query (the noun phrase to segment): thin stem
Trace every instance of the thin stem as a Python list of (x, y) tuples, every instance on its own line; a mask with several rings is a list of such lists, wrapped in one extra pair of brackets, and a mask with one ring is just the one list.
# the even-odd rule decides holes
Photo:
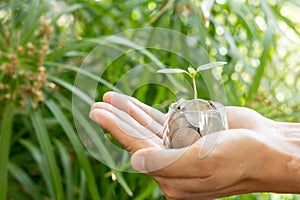
[(196, 86), (195, 75), (193, 75), (192, 77), (194, 92), (194, 99), (197, 99), (197, 90)]

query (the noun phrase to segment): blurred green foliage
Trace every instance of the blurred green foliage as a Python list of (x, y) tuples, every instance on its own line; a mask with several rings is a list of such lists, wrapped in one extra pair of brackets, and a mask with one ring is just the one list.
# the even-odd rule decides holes
[[(71, 96), (80, 93), (80, 89), (73, 86), (78, 70), (83, 60), (95, 46), (108, 37), (132, 28), (151, 27), (160, 27), (178, 31), (197, 40), (214, 60), (228, 61), (221, 73), (226, 93), (226, 104), (248, 106), (273, 119), (288, 121), (299, 121), (300, 117), (300, 58), (300, 21), (299, 17), (300, 5), (297, 0), (220, 0), (212, 1), (190, 0), (143, 0), (139, 1), (105, 0), (1, 0), (0, 5), (0, 135), (0, 199), (164, 199), (163, 195), (154, 181), (142, 174), (121, 173), (102, 164), (91, 156), (84, 148), (73, 124)], [(98, 101), (105, 91), (111, 90), (121, 76), (139, 63), (151, 63), (148, 57), (140, 53), (141, 60), (132, 59), (125, 55), (114, 61), (101, 78), (102, 83), (112, 83), (99, 85)], [(159, 107), (163, 110), (176, 98), (168, 89), (153, 85), (147, 85), (138, 89), (133, 95), (142, 101)], [(186, 69), (186, 61), (170, 54), (151, 49), (151, 53), (164, 64), (173, 67)], [(263, 193), (236, 196), (223, 199), (299, 199), (298, 195), (279, 195)], [(202, 85), (202, 80), (197, 80), (203, 98), (208, 96), (207, 90)], [(105, 159), (112, 159), (108, 153)]]

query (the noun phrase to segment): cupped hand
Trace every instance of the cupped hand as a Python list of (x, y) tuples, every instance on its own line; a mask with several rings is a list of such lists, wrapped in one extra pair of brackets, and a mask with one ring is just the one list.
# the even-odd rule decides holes
[[(92, 106), (90, 117), (108, 131), (119, 141), (127, 151), (133, 154), (131, 160), (132, 166), (137, 170), (148, 174), (154, 178), (168, 199), (209, 199), (243, 193), (266, 191), (272, 191), (283, 192), (294, 191), (293, 188), (284, 187), (278, 183), (278, 174), (286, 170), (286, 163), (290, 162), (290, 157), (285, 154), (285, 149), (280, 147), (287, 145), (286, 141), (282, 140), (280, 133), (275, 127), (275, 122), (262, 116), (251, 109), (239, 107), (227, 107), (226, 112), (229, 124), (229, 130), (213, 133), (205, 136), (189, 147), (178, 149), (166, 149), (162, 144), (162, 130), (166, 115), (159, 111), (142, 103), (135, 99), (118, 93), (108, 92), (103, 96), (103, 102), (96, 103)], [(286, 176), (294, 176), (287, 171)], [(286, 180), (280, 180), (282, 185)], [(291, 180), (286, 178), (287, 182)]]

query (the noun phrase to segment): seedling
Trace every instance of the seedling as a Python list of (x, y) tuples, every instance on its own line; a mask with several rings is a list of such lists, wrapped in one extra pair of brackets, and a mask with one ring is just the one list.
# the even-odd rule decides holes
[[(186, 100), (182, 99), (177, 102), (173, 103), (169, 108), (166, 121), (164, 125), (163, 134), (163, 142), (167, 147), (172, 148), (181, 148), (190, 145), (203, 136), (207, 134), (225, 129), (227, 129), (227, 123), (226, 114), (223, 108), (222, 104), (208, 100), (197, 99), (197, 93), (196, 82), (195, 78), (198, 72), (213, 68), (219, 66), (223, 66), (227, 62), (213, 62), (206, 64), (202, 65), (196, 68), (190, 67), (189, 66), (187, 70), (170, 68), (158, 70), (157, 72), (160, 73), (170, 74), (183, 73), (187, 74), (192, 79), (194, 92), (194, 100)], [(214, 110), (214, 113), (209, 111)]]
[(186, 70), (175, 68), (171, 68), (161, 69), (156, 72), (160, 73), (171, 74), (184, 73), (191, 77), (193, 83), (194, 95), (194, 99), (197, 99), (197, 93), (196, 82), (195, 78), (198, 73), (198, 72), (213, 68), (218, 66), (222, 66), (226, 64), (228, 62), (214, 62), (210, 63), (198, 66), (196, 69), (192, 67), (188, 67), (188, 69)]

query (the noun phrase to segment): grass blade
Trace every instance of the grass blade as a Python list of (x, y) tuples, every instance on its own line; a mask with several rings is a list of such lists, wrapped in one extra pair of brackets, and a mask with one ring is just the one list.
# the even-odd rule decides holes
[(254, 95), (257, 93), (260, 83), (261, 80), (263, 76), (264, 72), (269, 60), (271, 59), (270, 54), (270, 50), (273, 43), (273, 29), (270, 27), (268, 27), (265, 34), (265, 38), (263, 43), (264, 49), (260, 59), (261, 63), (259, 67), (257, 69), (250, 88), (248, 93), (247, 102), (248, 102), (253, 99)]
[(43, 64), (53, 67), (57, 67), (72, 71), (77, 72), (79, 74), (83, 75), (104, 85), (110, 89), (121, 93), (121, 91), (113, 85), (107, 81), (98, 76), (95, 75), (81, 68), (75, 66), (64, 64), (53, 62), (46, 62)]
[(78, 4), (80, 3), (72, 5), (71, 5), (66, 9), (62, 12), (58, 14), (55, 18), (53, 18), (52, 22), (53, 24), (56, 23), (57, 20), (62, 16), (73, 12), (80, 9), (84, 8), (86, 6), (83, 4)]
[(68, 152), (65, 146), (58, 140), (56, 140), (55, 143), (57, 147), (59, 153), (61, 157), (61, 161), (65, 174), (66, 193), (66, 199), (69, 200), (73, 199), (72, 194), (72, 169), (71, 164), (72, 166)]
[(8, 178), (7, 173), (8, 164), (9, 160), (10, 144), (12, 129), (14, 112), (14, 108), (12, 104), (8, 104), (5, 108), (3, 113), (2, 114), (2, 120), (0, 126), (0, 164), (0, 199), (2, 200), (6, 199), (7, 189)]
[(27, 6), (28, 10), (26, 11), (26, 15), (22, 23), (26, 24), (26, 26), (23, 26), (21, 31), (23, 32), (19, 35), (21, 35), (21, 39), (20, 44), (24, 45), (25, 44), (32, 39), (30, 38), (35, 34), (33, 34), (36, 29), (39, 25), (39, 21), (40, 17), (46, 10), (46, 4), (44, 1), (34, 0), (33, 0), (29, 2), (31, 3), (27, 3)]
[(98, 43), (97, 40), (84, 40), (86, 39), (79, 41), (73, 40), (75, 41), (70, 41), (65, 44), (64, 47), (57, 49), (51, 50), (47, 56), (47, 60), (54, 60), (58, 58), (60, 58), (66, 54), (67, 53), (71, 53), (69, 52), (74, 51), (80, 49), (80, 50), (86, 48), (92, 48), (99, 44)]
[(64, 199), (62, 183), (59, 172), (56, 159), (54, 154), (52, 145), (50, 141), (50, 138), (44, 123), (43, 118), (39, 110), (35, 110), (35, 111), (31, 110), (30, 115), (31, 120), (39, 143), (44, 157), (45, 159), (45, 165), (47, 173), (49, 173), (49, 180), (50, 184), (53, 189), (55, 197), (55, 199)]
[(86, 94), (81, 90), (75, 87), (67, 82), (66, 82), (63, 80), (53, 76), (48, 76), (48, 79), (60, 85), (70, 91), (81, 99), (89, 105), (92, 105), (94, 102), (94, 100), (92, 99)]
[[(97, 151), (102, 155), (105, 160), (106, 163), (110, 163), (108, 164), (116, 169), (116, 165), (112, 157), (100, 138), (97, 132), (89, 123), (86, 119), (86, 116), (83, 116), (81, 112), (75, 107), (74, 106), (72, 110), (72, 105), (71, 101), (70, 101), (61, 95), (57, 94), (56, 97), (59, 101), (66, 108), (71, 112), (75, 112), (72, 114), (76, 116), (80, 122), (82, 127), (85, 129), (86, 133), (88, 133), (90, 138), (93, 138), (93, 142), (98, 145), (96, 145)], [(117, 178), (117, 180), (130, 197), (131, 196), (134, 195), (133, 194), (128, 185), (121, 172), (117, 170), (113, 169), (112, 170), (115, 174)]]
[(52, 187), (51, 186), (51, 182), (47, 180), (51, 179), (50, 178), (49, 175), (46, 170), (45, 161), (41, 151), (39, 151), (41, 150), (29, 141), (25, 140), (20, 140), (20, 143), (25, 147), (26, 147), (31, 154), (34, 159), (38, 165), (38, 167), (45, 181), (45, 183), (47, 187), (49, 193), (53, 200), (54, 198), (54, 192)]
[[(85, 151), (78, 137), (71, 124), (67, 119), (65, 115), (61, 109), (57, 105), (53, 100), (48, 100), (50, 101), (46, 101), (47, 108), (48, 107), (51, 111), (53, 115), (54, 115), (58, 122), (62, 127), (70, 141), (77, 155), (79, 161), (83, 169), (88, 180), (88, 187), (90, 191), (93, 198), (94, 199), (100, 199), (100, 196), (98, 192), (94, 176), (92, 170), (91, 166), (85, 153)], [(60, 98), (59, 100), (60, 102), (65, 101), (65, 99)], [(67, 104), (71, 105), (71, 103), (67, 101)]]
[(37, 200), (41, 200), (42, 198), (41, 193), (40, 195), (39, 189), (38, 187), (26, 172), (21, 168), (17, 165), (11, 162), (10, 162), (8, 166), (8, 169), (10, 173), (25, 189), (28, 193), (32, 199)]
[(85, 174), (83, 171), (81, 171), (80, 176), (80, 181), (81, 179), (80, 186), (80, 193), (79, 200), (83, 200), (85, 199), (86, 191), (86, 182), (87, 182)]
[(156, 181), (150, 180), (147, 184), (147, 186), (146, 186), (144, 191), (136, 197), (135, 196), (134, 200), (141, 200), (148, 199), (151, 195), (152, 194), (154, 189), (157, 187), (158, 187), (156, 183), (154, 182)]

